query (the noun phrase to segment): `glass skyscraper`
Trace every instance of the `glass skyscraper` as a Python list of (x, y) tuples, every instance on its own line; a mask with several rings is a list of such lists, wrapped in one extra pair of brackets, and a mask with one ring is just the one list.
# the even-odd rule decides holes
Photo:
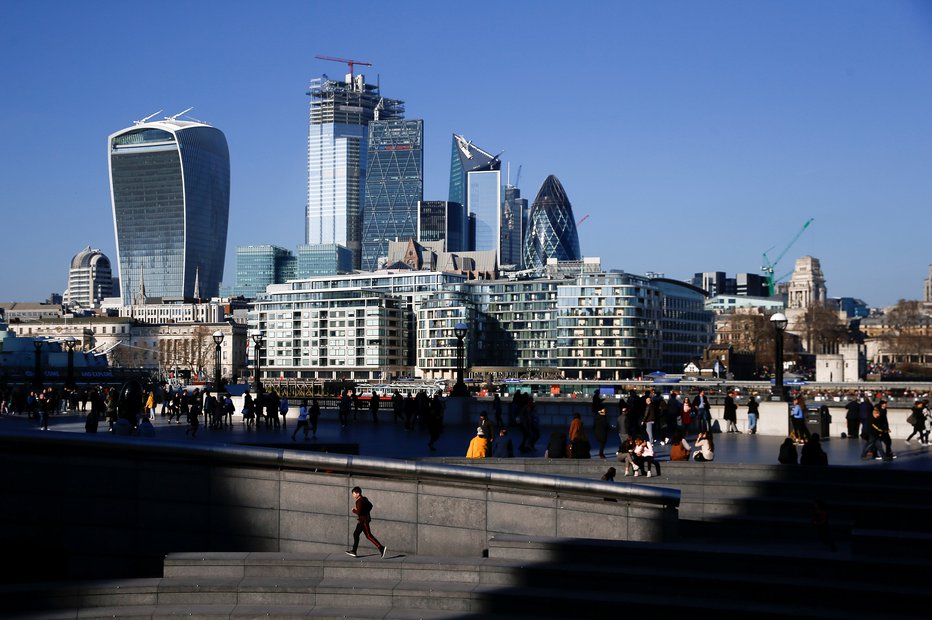
[(521, 198), (520, 190), (516, 186), (506, 185), (504, 192), (504, 198), (501, 217), (501, 254), (500, 261), (502, 265), (512, 265), (517, 269), (523, 269), (523, 247), (525, 222), (527, 218), (528, 204), (527, 199)]
[(545, 267), (549, 258), (555, 258), (561, 261), (579, 261), (581, 256), (577, 230), (570, 202), (562, 185), (554, 175), (550, 175), (543, 183), (531, 207), (528, 219), (528, 229), (525, 235), (524, 254), (525, 268), (530, 269), (541, 269)]
[(451, 163), (449, 201), (467, 205), (467, 174), (472, 171), (481, 171), (500, 170), (501, 163), (497, 156), (492, 155), (474, 145), (463, 137), (453, 133)]
[(472, 249), (476, 251), (496, 251), (496, 260), (500, 263), (501, 219), (502, 197), (501, 173), (498, 169), (486, 171), (470, 171), (467, 176), (467, 207), (469, 215), (475, 217), (474, 245)]
[(417, 241), (422, 242), (444, 241), (443, 250), (447, 252), (455, 252), (468, 251), (468, 221), (464, 206), (458, 203), (443, 201), (420, 201), (418, 208), (418, 226)]
[(369, 125), (365, 196), (365, 203), (363, 211), (362, 250), (361, 269), (370, 271), (377, 269), (379, 258), (387, 256), (388, 242), (394, 240), (402, 241), (417, 237), (418, 204), (423, 195), (423, 120), (418, 120), (371, 121)]
[(325, 78), (312, 79), (308, 93), (311, 98), (309, 120), (308, 147), (308, 187), (305, 240), (307, 244), (338, 244), (350, 249), (354, 258), (354, 268), (361, 265), (362, 219), (367, 161), (368, 123), (374, 120), (395, 120), (404, 118), (403, 102), (381, 97), (379, 87), (365, 83), (365, 76), (348, 74), (343, 82)]
[(264, 292), (269, 284), (283, 283), (288, 280), (295, 278), (295, 260), (292, 252), (282, 247), (271, 245), (236, 246), (236, 284), (230, 292), (232, 296), (241, 296), (253, 299), (260, 293)]
[(217, 295), (223, 275), (229, 211), (230, 175), (229, 152), (223, 132), (203, 123), (178, 120), (172, 117), (161, 121), (141, 122), (108, 136), (108, 147), (111, 196), (123, 303), (128, 305), (144, 291), (146, 296), (169, 298), (211, 297)]
[(337, 244), (304, 244), (297, 247), (297, 255), (296, 278), (303, 279), (318, 276), (344, 274), (353, 272), (353, 257), (351, 252), (346, 248)]

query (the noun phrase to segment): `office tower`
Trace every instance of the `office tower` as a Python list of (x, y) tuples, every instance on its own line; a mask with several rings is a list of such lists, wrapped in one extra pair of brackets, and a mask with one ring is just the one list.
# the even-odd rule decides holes
[[(160, 121), (138, 121), (132, 126), (110, 135), (108, 140), (110, 183), (123, 304), (128, 304), (142, 296), (182, 298), (216, 296), (223, 275), (229, 211), (230, 171), (227, 143), (223, 132), (204, 123), (178, 120), (177, 115)], [(197, 281), (201, 290), (195, 291)]]
[(262, 244), (258, 245), (236, 246), (236, 283), (230, 292), (232, 296), (242, 296), (253, 300), (260, 293), (265, 292), (267, 285), (282, 283), (295, 278), (295, 262), (292, 252), (279, 246)]
[(733, 292), (729, 293), (726, 285), (727, 277), (725, 272), (719, 271), (715, 272), (707, 272), (695, 273), (693, 278), (690, 284), (703, 289), (708, 292), (710, 296), (733, 294)]
[(68, 286), (62, 300), (63, 305), (84, 309), (92, 309), (98, 307), (101, 300), (112, 295), (113, 282), (111, 264), (109, 259), (98, 249), (92, 249), (88, 246), (72, 258), (69, 271)]
[(581, 257), (577, 231), (571, 205), (563, 187), (555, 175), (550, 175), (544, 181), (531, 207), (528, 219), (528, 229), (525, 235), (524, 255), (525, 267), (529, 269), (541, 269), (546, 265), (549, 258), (555, 258), (559, 260), (578, 261)]
[(473, 246), (471, 249), (477, 251), (496, 251), (496, 260), (500, 263), (501, 220), (502, 200), (501, 172), (497, 169), (485, 171), (471, 171), (467, 173), (467, 210), (470, 216), (474, 218)]
[(297, 279), (305, 279), (311, 277), (353, 273), (353, 256), (349, 249), (337, 244), (304, 244), (297, 247), (297, 256), (296, 275)]
[(405, 240), (415, 238), (417, 234), (417, 206), (423, 195), (423, 120), (379, 120), (368, 123), (368, 144), (364, 208), (362, 216), (362, 253), (361, 266), (363, 270), (374, 270), (379, 268), (379, 259), (387, 256), (388, 242), (392, 240)]
[(523, 269), (523, 254), (524, 226), (527, 218), (528, 200), (521, 198), (520, 190), (516, 186), (506, 185), (504, 192), (504, 199), (501, 220), (501, 265), (513, 265), (517, 269)]
[(736, 289), (735, 294), (740, 296), (759, 297), (769, 297), (769, 289), (766, 278), (756, 273), (738, 273), (736, 276)]
[(417, 241), (423, 243), (438, 241), (443, 241), (443, 251), (450, 252), (459, 252), (468, 250), (468, 233), (467, 218), (465, 208), (462, 204), (445, 201), (420, 201), (418, 208), (418, 226)]
[(467, 174), (472, 171), (483, 171), (500, 170), (501, 163), (497, 156), (492, 155), (476, 146), (461, 136), (453, 134), (451, 161), (449, 201), (467, 205)]
[(305, 240), (307, 244), (339, 244), (349, 249), (353, 254), (354, 268), (361, 265), (362, 210), (364, 199), (367, 159), (368, 125), (372, 120), (395, 120), (404, 118), (404, 102), (381, 97), (379, 87), (365, 83), (365, 76), (349, 73), (342, 82), (323, 77), (312, 80), (307, 94), (311, 97), (309, 116), (308, 149), (308, 189)]

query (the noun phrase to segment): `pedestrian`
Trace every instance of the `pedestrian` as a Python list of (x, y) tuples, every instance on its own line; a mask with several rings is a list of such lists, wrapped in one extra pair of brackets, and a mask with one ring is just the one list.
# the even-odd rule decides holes
[(635, 440), (635, 446), (633, 454), (634, 466), (634, 476), (640, 476), (642, 470), (646, 471), (646, 477), (652, 477), (652, 468), (655, 464), (653, 447), (651, 442), (639, 436)]
[(604, 459), (606, 458), (604, 451), (607, 441), (609, 430), (609, 424), (606, 409), (603, 407), (596, 412), (594, 419), (593, 434), (598, 444), (599, 450), (599, 458)]
[(736, 425), (737, 419), (737, 405), (735, 399), (735, 391), (729, 391), (724, 400), (724, 405), (723, 418), (726, 422), (726, 432), (733, 433), (740, 433)]
[(508, 435), (508, 429), (502, 426), (499, 430), (499, 436), (491, 445), (491, 450), (490, 457), (495, 458), (512, 458), (514, 455), (513, 444), (511, 439)]
[(867, 455), (871, 455), (876, 461), (885, 458), (882, 437), (885, 432), (890, 432), (881, 415), (881, 411), (879, 407), (874, 407), (872, 414), (872, 419), (865, 432), (866, 438), (864, 447), (861, 454), (862, 459), (872, 458)]
[(321, 411), (320, 405), (317, 398), (314, 396), (309, 412), (309, 423), (313, 440), (316, 439), (316, 432), (318, 428), (318, 423)]
[(500, 397), (497, 392), (494, 397), (492, 407), (496, 426), (499, 428), (504, 428), (503, 413), (503, 408), (502, 403)]
[(710, 434), (706, 432), (700, 432), (695, 443), (695, 451), (693, 455), (693, 460), (697, 462), (710, 462), (714, 460), (714, 443)]
[[(278, 404), (278, 410), (281, 416), (281, 428), (286, 428), (286, 420), (287, 414), (289, 410), (289, 402), (287, 398), (283, 396), (280, 400)], [(277, 426), (277, 418), (275, 421)]]
[(544, 457), (547, 458), (567, 458), (567, 439), (565, 435), (558, 431), (552, 431), (551, 433), (549, 442), (545, 450)]
[(811, 434), (806, 443), (801, 449), (799, 463), (801, 465), (819, 465), (821, 466), (828, 465), (828, 459), (827, 455), (821, 447), (819, 433)]
[(480, 426), (476, 430), (476, 436), (471, 439), (466, 455), (466, 458), (487, 458), (489, 443), (485, 436), (484, 429)]
[(387, 550), (386, 546), (381, 544), (371, 532), (371, 513), (373, 506), (371, 502), (363, 495), (360, 487), (357, 486), (352, 489), (351, 493), (355, 504), (352, 513), (356, 514), (358, 522), (353, 535), (353, 549), (345, 553), (353, 557), (358, 557), (358, 550), (360, 534), (364, 533), (367, 539), (375, 545), (379, 552), (380, 557), (384, 558)]
[(688, 461), (691, 449), (691, 447), (686, 440), (682, 429), (676, 429), (671, 440), (670, 449), (670, 461)]
[(700, 389), (699, 392), (692, 402), (692, 409), (695, 410), (695, 414), (698, 421), (699, 433), (709, 433), (711, 430), (711, 421), (710, 404), (704, 389)]
[(794, 465), (798, 464), (798, 453), (795, 443), (792, 438), (787, 437), (781, 445), (779, 450), (778, 459), (778, 463), (785, 465)]
[(341, 428), (345, 428), (348, 422), (349, 416), (352, 406), (353, 401), (352, 394), (352, 390), (344, 390), (340, 398), (338, 408), (338, 412)]
[(397, 423), (400, 418), (404, 422), (404, 399), (399, 391), (397, 389), (393, 391), (392, 398), (393, 424)]
[(921, 401), (917, 400), (912, 408), (909, 416), (906, 421), (912, 426), (913, 430), (904, 442), (909, 446), (913, 436), (918, 435), (920, 444), (927, 443), (927, 434), (925, 428), (925, 412), (924, 414), (925, 404)]
[(369, 408), (373, 423), (378, 423), (378, 416), (380, 405), (380, 396), (372, 390), (369, 397)]
[(852, 397), (850, 397), (845, 407), (846, 411), (847, 437), (849, 439), (857, 438), (859, 434), (860, 418), (860, 404)]
[(750, 396), (748, 403), (748, 410), (747, 414), (748, 418), (748, 434), (756, 434), (757, 425), (759, 417), (759, 405), (756, 392)]
[(308, 408), (305, 402), (302, 402), (299, 407), (299, 415), (297, 420), (297, 424), (292, 435), (292, 441), (296, 441), (296, 436), (299, 431), (303, 429), (305, 442), (309, 440)]
[(793, 433), (795, 436), (795, 440), (798, 445), (804, 445), (805, 441), (809, 439), (809, 432), (806, 426), (805, 416), (806, 410), (806, 404), (804, 399), (801, 395), (796, 398), (794, 406), (792, 411), (791, 418)]

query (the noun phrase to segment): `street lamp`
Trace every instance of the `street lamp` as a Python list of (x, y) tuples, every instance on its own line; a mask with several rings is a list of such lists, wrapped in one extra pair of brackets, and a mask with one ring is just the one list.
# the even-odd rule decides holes
[(67, 364), (67, 371), (66, 388), (70, 389), (74, 389), (74, 350), (78, 341), (73, 336), (69, 336), (64, 341), (68, 351)]
[(787, 317), (782, 313), (776, 313), (769, 318), (774, 328), (775, 338), (775, 382), (774, 389), (771, 396), (771, 400), (785, 401), (784, 383), (783, 374), (784, 340), (784, 332), (788, 323)]
[(261, 331), (256, 330), (251, 337), (254, 343), (254, 370), (255, 374), (254, 379), (254, 389), (257, 396), (261, 394), (262, 387), (260, 377), (260, 354), (263, 336)]
[(32, 341), (35, 349), (35, 365), (33, 382), (35, 390), (37, 391), (41, 390), (42, 384), (41, 352), (41, 350), (44, 342), (37, 339)]
[[(217, 402), (214, 406), (216, 407), (220, 407), (219, 397), (220, 393), (221, 377), (221, 368), (220, 364), (221, 352), (221, 345), (224, 339), (224, 334), (221, 330), (217, 330), (212, 335), (215, 345), (215, 362), (214, 385), (214, 392)], [(207, 428), (209, 424), (209, 420), (207, 419), (208, 413), (205, 408), (205, 428)]]
[(463, 322), (457, 322), (454, 327), (454, 334), (457, 339), (457, 380), (451, 392), (451, 396), (468, 396), (468, 390), (465, 384), (463, 375), (464, 373), (464, 339), (468, 332), (468, 325)]

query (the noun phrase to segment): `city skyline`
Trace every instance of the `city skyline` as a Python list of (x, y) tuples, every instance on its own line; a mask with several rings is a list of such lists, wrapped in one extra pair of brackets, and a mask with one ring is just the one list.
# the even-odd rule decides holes
[[(193, 105), (190, 115), (223, 130), (230, 145), (231, 196), (224, 285), (235, 284), (235, 246), (266, 243), (293, 249), (303, 241), (307, 185), (307, 84), (323, 74), (341, 80), (346, 66), (313, 58), (323, 53), (371, 62), (355, 70), (407, 105), (407, 117), (424, 119), (424, 201), (448, 199), (450, 134), (458, 133), (502, 156), (514, 178), (520, 165), (522, 196), (533, 196), (551, 173), (562, 181), (578, 222), (582, 255), (601, 257), (604, 267), (687, 280), (696, 272), (760, 273), (762, 252), (779, 253), (811, 216), (816, 220), (776, 267), (776, 276), (792, 270), (795, 259), (808, 254), (820, 259), (830, 297), (860, 297), (873, 306), (920, 298), (932, 255), (924, 239), (909, 240), (905, 227), (923, 229), (932, 195), (932, 104), (932, 84), (922, 78), (932, 64), (932, 8), (923, 2), (686, 2), (594, 4), (578, 8), (559, 3), (511, 2), (486, 15), (418, 2), (344, 9), (323, 3), (282, 3), (262, 8), (246, 2), (167, 4), (159, 12), (182, 8), (186, 19), (173, 21), (173, 38), (145, 37), (138, 25), (157, 13), (142, 3), (99, 2), (90, 7), (19, 5), (5, 9), (1, 49), (17, 61), (4, 64), (0, 122), (10, 146), (0, 158), (0, 196), (7, 234), (1, 249), (0, 297), (35, 302), (66, 288), (70, 258), (88, 244), (117, 261), (104, 146), (108, 135), (161, 108), (167, 117)], [(430, 24), (417, 37), (387, 42), (383, 35), (414, 23)], [(352, 30), (325, 26), (352, 19)], [(468, 36), (468, 47), (453, 43)]]

